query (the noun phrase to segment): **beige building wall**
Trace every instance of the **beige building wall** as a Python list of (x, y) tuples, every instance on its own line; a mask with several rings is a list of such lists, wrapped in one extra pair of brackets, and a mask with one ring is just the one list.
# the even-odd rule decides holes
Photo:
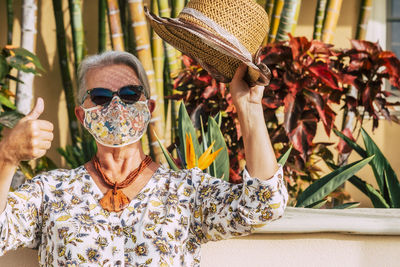
[[(46, 71), (41, 77), (36, 77), (34, 83), (35, 97), (42, 96), (45, 102), (45, 110), (40, 119), (48, 120), (55, 124), (55, 138), (51, 149), (48, 154), (58, 165), (64, 164), (56, 151), (57, 147), (63, 147), (70, 141), (68, 132), (66, 106), (61, 80), (56, 44), (56, 37), (54, 15), (51, 0), (39, 0), (36, 53), (39, 57)], [(372, 136), (389, 160), (394, 168), (396, 173), (400, 174), (400, 159), (399, 155), (400, 141), (398, 137), (400, 133), (400, 126), (383, 121)], [(355, 34), (359, 5), (360, 0), (346, 0), (343, 5), (333, 42), (339, 48), (349, 47), (349, 41)], [(97, 1), (85, 0), (83, 7), (85, 34), (88, 54), (97, 53)], [(306, 36), (309, 40), (312, 36), (315, 11), (317, 0), (303, 0), (295, 36)], [(14, 0), (15, 16), (13, 45), (19, 46), (20, 36), (21, 0)], [(1, 1), (0, 10), (0, 46), (4, 47), (6, 40), (6, 22), (5, 1)], [(350, 185), (346, 187), (356, 201), (362, 201), (362, 206), (370, 206), (370, 201)], [(370, 167), (365, 167), (358, 175), (374, 184), (374, 179)], [(69, 16), (65, 16), (65, 23), (68, 35), (68, 41), (71, 42)], [(316, 140), (328, 140), (328, 139), (321, 127)], [(67, 1), (63, 0), (64, 12), (68, 14)], [(364, 127), (371, 130), (371, 126), (368, 121)], [(338, 141), (333, 135), (329, 141)], [(340, 115), (337, 119), (337, 125), (340, 125)], [(384, 1), (376, 1), (380, 6)], [(350, 161), (357, 160), (353, 156)]]

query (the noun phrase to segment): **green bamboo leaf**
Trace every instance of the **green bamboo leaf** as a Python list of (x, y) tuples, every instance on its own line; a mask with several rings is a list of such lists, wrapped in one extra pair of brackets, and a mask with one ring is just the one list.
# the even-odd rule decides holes
[(318, 209), (322, 207), (324, 205), (325, 205), (328, 200), (324, 199), (320, 200), (316, 202), (305, 207), (306, 208), (311, 208)]
[(355, 162), (339, 168), (330, 173), (311, 184), (298, 198), (297, 202), (296, 207), (304, 207), (316, 202), (322, 199), (332, 192), (341, 185), (374, 158), (372, 157)]
[(212, 151), (213, 152), (221, 148), (222, 148), (217, 157), (210, 167), (210, 174), (215, 177), (220, 178), (224, 180), (229, 181), (229, 157), (227, 148), (225, 140), (223, 135), (219, 127), (217, 122), (211, 117), (209, 117), (208, 122), (208, 127), (207, 138), (210, 146), (213, 141), (215, 141)]
[(360, 204), (360, 202), (347, 202), (349, 203), (344, 203), (340, 205), (334, 206), (333, 209), (349, 209), (358, 207)]
[(4, 126), (9, 128), (13, 128), (18, 122), (20, 119), (24, 117), (24, 115), (16, 111), (6, 111), (0, 114), (0, 124)]
[(9, 108), (13, 110), (15, 110), (16, 107), (15, 106), (7, 97), (2, 94), (0, 94), (0, 104)]
[(202, 149), (201, 151), (200, 145), (197, 139), (197, 133), (189, 116), (185, 107), (184, 103), (182, 102), (180, 106), (179, 112), (178, 125), (178, 130), (180, 142), (180, 147), (181, 155), (185, 158), (185, 162), (187, 162), (186, 157), (186, 133), (191, 134), (195, 152), (196, 156), (196, 166), (197, 164), (197, 159), (201, 154)]
[(375, 155), (375, 158), (371, 161), (370, 165), (371, 165), (381, 192), (383, 192), (384, 197), (386, 188), (389, 198), (385, 201), (389, 202), (391, 207), (396, 208), (400, 208), (400, 184), (396, 174), (388, 161), (379, 148), (365, 130), (361, 129), (362, 134), (364, 142), (368, 155)]
[(179, 171), (179, 169), (176, 165), (174, 161), (171, 156), (167, 150), (161, 142), (155, 132), (154, 133), (154, 134), (164, 155), (171, 169), (173, 169), (175, 171)]
[[(372, 203), (375, 208), (390, 208), (390, 207), (387, 203), (384, 198), (380, 193), (380, 192), (376, 190), (373, 186), (367, 183), (358, 177), (354, 175), (348, 180), (348, 181), (361, 191), (363, 193), (367, 196), (368, 196)], [(339, 168), (339, 166), (337, 166), (328, 162), (326, 162), (329, 167), (335, 170)]]
[(34, 54), (26, 49), (17, 47), (19, 48), (17, 48), (9, 49), (14, 52), (16, 57), (19, 57), (28, 61), (26, 62), (32, 62), (38, 70), (45, 71), (39, 60), (39, 58)]
[(288, 158), (289, 157), (292, 150), (293, 146), (290, 146), (288, 150), (282, 155), (279, 157), (278, 162), (280, 165), (284, 166)]
[(36, 68), (34, 66), (27, 64), (31, 62), (27, 59), (17, 55), (8, 58), (8, 62), (10, 66), (11, 67), (23, 72), (37, 74)]
[(363, 158), (367, 158), (368, 156), (367, 152), (360, 146), (355, 142), (336, 129), (333, 129), (333, 130), (335, 133), (337, 135), (342, 139)]

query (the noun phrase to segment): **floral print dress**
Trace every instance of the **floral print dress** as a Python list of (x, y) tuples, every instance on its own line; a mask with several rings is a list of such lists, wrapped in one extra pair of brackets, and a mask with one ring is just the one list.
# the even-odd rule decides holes
[(272, 179), (265, 181), (250, 177), (245, 170), (242, 184), (232, 184), (209, 176), (197, 168), (176, 172), (160, 166), (146, 185), (122, 212), (118, 213), (106, 211), (98, 204), (103, 195), (83, 166), (72, 170), (55, 170), (39, 175), (21, 186), (17, 191), (9, 193), (8, 202), (5, 210), (0, 216), (0, 256), (7, 251), (21, 247), (39, 248), (39, 262), (41, 266), (200, 266), (200, 248), (203, 243), (249, 234), (255, 226), (277, 219), (282, 216), (288, 198), (287, 191), (284, 185), (281, 166)]

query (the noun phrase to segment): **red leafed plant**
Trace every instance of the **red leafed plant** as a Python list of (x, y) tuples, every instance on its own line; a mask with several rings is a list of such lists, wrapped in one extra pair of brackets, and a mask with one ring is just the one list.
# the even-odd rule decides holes
[[(303, 37), (290, 37), (289, 41), (273, 43), (263, 48), (260, 59), (272, 70), (271, 82), (264, 92), (263, 103), (266, 123), (278, 157), (292, 145), (294, 149), (285, 167), (286, 177), (291, 196), (296, 198), (302, 187), (317, 178), (319, 169), (315, 165), (315, 161), (322, 157), (327, 161), (333, 161), (333, 157), (328, 147), (332, 144), (326, 143), (313, 143), (318, 123), (321, 122), (328, 137), (334, 127), (336, 114), (332, 109), (332, 105), (345, 103), (343, 107), (356, 113), (357, 119), (361, 121), (366, 111), (374, 119), (374, 127), (377, 127), (380, 113), (388, 119), (397, 120), (388, 112), (386, 98), (388, 94), (382, 86), (384, 77), (388, 79), (393, 86), (399, 87), (400, 62), (391, 52), (383, 51), (378, 44), (362, 41), (352, 41), (352, 49), (336, 50), (332, 46), (315, 40), (310, 41)], [(231, 170), (231, 181), (239, 181), (238, 173), (243, 163), (243, 147), (235, 110), (228, 89), (225, 85), (218, 83), (193, 61), (185, 57), (185, 68), (175, 80), (174, 89), (181, 92), (170, 97), (184, 100), (195, 124), (199, 125), (200, 114), (204, 118), (223, 110), (222, 131), (225, 136), (230, 150)], [(352, 85), (357, 89), (357, 97), (348, 96)], [(364, 112), (359, 114), (357, 109), (364, 106)], [(340, 145), (338, 149), (347, 149)]]

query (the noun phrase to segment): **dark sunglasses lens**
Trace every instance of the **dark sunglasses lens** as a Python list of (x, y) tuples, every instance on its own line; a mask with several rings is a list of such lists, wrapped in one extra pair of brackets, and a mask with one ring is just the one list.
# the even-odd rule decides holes
[(112, 100), (113, 96), (111, 91), (107, 89), (101, 88), (96, 88), (90, 91), (90, 93), (91, 101), (95, 103), (97, 105), (103, 105), (110, 102)]
[(140, 99), (142, 88), (141, 86), (128, 86), (120, 89), (119, 94), (120, 97), (123, 102), (130, 104), (136, 102)]

